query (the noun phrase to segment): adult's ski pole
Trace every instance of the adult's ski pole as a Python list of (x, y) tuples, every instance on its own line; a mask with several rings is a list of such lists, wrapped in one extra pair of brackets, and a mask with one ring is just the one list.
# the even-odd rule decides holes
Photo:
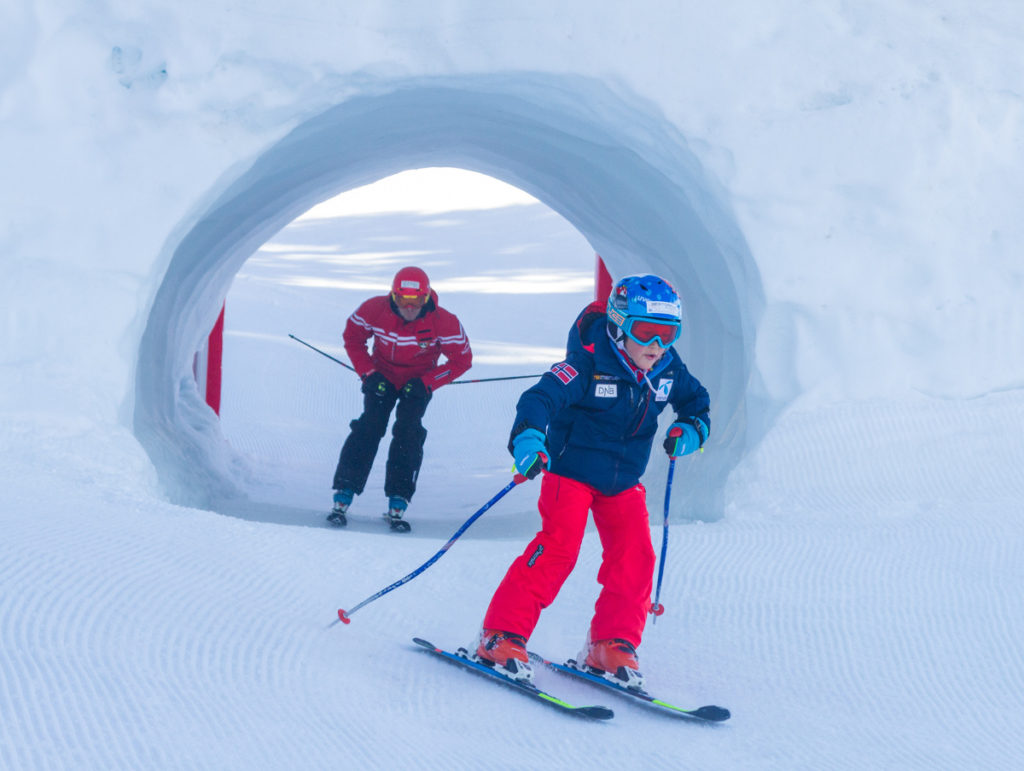
[(349, 625), (351, 616), (361, 608), (408, 582), (423, 572), (439, 559), (472, 524), (483, 514), (514, 487), (526, 479), (522, 475), (516, 474), (512, 481), (486, 503), (465, 522), (453, 535), (443, 547), (426, 562), (407, 575), (360, 602), (349, 611), (338, 609), (338, 619), (332, 622), (331, 627), (339, 621)]
[(498, 381), (533, 378), (540, 378), (544, 373), (539, 374), (530, 375), (510, 376), (489, 378), (466, 380), (459, 380), (451, 381), (451, 384), (470, 384), (474, 383)]
[[(468, 384), (486, 382), (522, 379), (542, 377), (543, 373), (530, 375), (511, 376), (488, 378), (451, 381), (451, 384)], [(351, 371), (357, 372), (352, 366), (330, 355), (318, 348), (290, 333), (289, 337)]]
[(656, 623), (656, 618), (664, 613), (664, 607), (659, 603), (660, 593), (665, 565), (669, 525), (669, 505), (676, 458), (670, 457), (664, 500), (663, 534), (656, 589), (655, 598), (650, 610), (654, 617), (651, 623)]
[(328, 354), (322, 350), (289, 333), (289, 337), (295, 340), (305, 346), (311, 349), (351, 371), (356, 373), (356, 370), (350, 365)]

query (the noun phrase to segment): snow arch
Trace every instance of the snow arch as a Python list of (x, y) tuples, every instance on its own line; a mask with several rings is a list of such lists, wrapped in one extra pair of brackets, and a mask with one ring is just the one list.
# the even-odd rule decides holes
[(680, 134), (655, 106), (600, 81), (577, 77), (518, 73), (401, 80), (376, 85), (305, 121), (234, 177), (167, 247), (169, 262), (139, 346), (134, 427), (173, 500), (198, 506), (233, 492), (231, 457), (216, 420), (199, 395), (191, 373), (192, 356), (213, 322), (233, 276), (251, 254), (287, 223), (323, 199), (407, 169), (446, 165), (484, 173), (529, 192), (572, 223), (604, 258), (614, 276), (646, 270), (667, 276), (683, 296), (686, 325), (680, 345), (689, 364), (713, 394), (713, 443), (698, 465), (686, 458), (677, 468), (673, 505), (705, 520), (720, 517), (727, 474), (756, 440), (749, 416), (756, 325), (764, 305), (760, 276), (718, 185), (706, 174)]

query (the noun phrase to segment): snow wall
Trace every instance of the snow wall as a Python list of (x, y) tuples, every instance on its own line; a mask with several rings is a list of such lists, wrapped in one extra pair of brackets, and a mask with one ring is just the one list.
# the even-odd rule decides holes
[[(681, 292), (685, 310), (684, 334), (680, 344), (691, 367), (713, 394), (715, 431), (708, 452), (700, 458), (699, 482), (678, 485), (673, 510), (695, 509), (711, 520), (720, 516), (727, 474), (765, 429), (776, 407), (766, 398), (753, 367), (756, 331), (764, 303), (759, 273), (722, 192), (687, 147), (685, 139), (655, 105), (601, 81), (580, 76), (520, 73), (398, 79), (365, 84), (358, 93), (305, 122), (260, 154), (248, 168), (232, 174), (208, 203), (180, 225), (164, 251), (171, 255), (139, 345), (135, 392), (134, 429), (153, 461), (171, 498), (179, 502), (202, 506), (212, 498), (234, 495), (232, 454), (221, 436), (216, 417), (203, 401), (192, 377), (192, 359), (217, 315), (235, 272), (265, 241), (294, 218), (328, 197), (408, 169), (447, 165), (484, 173), (523, 189), (569, 220), (605, 259), (614, 277), (647, 270), (667, 277)], [(681, 480), (699, 471), (689, 458), (676, 467)], [(755, 403), (756, 426), (748, 419)]]
[(969, 12), (952, 0), (913, 5), (783, 2), (751, 10), (751, 3), (653, 3), (647, 8), (572, 0), (553, 10), (550, 3), (382, 3), (325, 5), (319, 0), (296, 0), (287, 12), (265, 4), (171, 2), (76, 4), (61, 0), (8, 1), (0, 28), (0, 246), (4, 269), (0, 289), (0, 409), (25, 442), (64, 426), (102, 453), (111, 447), (151, 458), (172, 500), (198, 502), (233, 487), (233, 454), (195, 393), (189, 358), (214, 320), (231, 275), (262, 240), (317, 200), (416, 165), (447, 164), (489, 173), (533, 193), (579, 228), (616, 273), (645, 269), (664, 272), (683, 289), (689, 330), (682, 349), (715, 398), (715, 449), (701, 458), (709, 495), (720, 498), (724, 477), (784, 408), (815, 408), (851, 401), (915, 398), (957, 401), (1024, 386), (1024, 270), (1021, 263), (1024, 135), (1020, 14), (994, 7)]

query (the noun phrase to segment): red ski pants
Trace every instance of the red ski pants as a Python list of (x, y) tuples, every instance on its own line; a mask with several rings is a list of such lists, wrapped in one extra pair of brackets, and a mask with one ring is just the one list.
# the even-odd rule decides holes
[(516, 633), (529, 638), (537, 624), (541, 611), (552, 603), (576, 564), (589, 512), (592, 511), (603, 549), (602, 563), (597, 576), (602, 589), (596, 602), (590, 629), (590, 640), (622, 638), (639, 647), (650, 604), (655, 556), (651, 541), (645, 489), (639, 484), (617, 495), (607, 496), (578, 481), (547, 472), (543, 476), (538, 506), (542, 520), (542, 528), (519, 557), (512, 563), (492, 599), (484, 618), (483, 628)]

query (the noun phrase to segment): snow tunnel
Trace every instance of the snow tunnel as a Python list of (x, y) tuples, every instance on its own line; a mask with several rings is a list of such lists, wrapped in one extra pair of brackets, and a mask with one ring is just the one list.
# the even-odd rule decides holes
[[(515, 73), (409, 79), (373, 85), (302, 123), (210, 194), (210, 202), (177, 229), (165, 248), (169, 258), (140, 341), (135, 382), (134, 431), (151, 458), (172, 502), (205, 507), (211, 499), (236, 495), (231, 456), (214, 414), (204, 403), (193, 378), (192, 359), (214, 322), (233, 278), (245, 261), (278, 230), (320, 201), (408, 169), (447, 166), (483, 173), (526, 191), (570, 222), (605, 260), (613, 277), (647, 271), (666, 276), (680, 292), (684, 306), (683, 357), (712, 393), (714, 430), (706, 453), (677, 463), (673, 511), (709, 521), (721, 517), (728, 474), (760, 437), (749, 406), (759, 392), (754, 364), (755, 334), (764, 303), (760, 275), (721, 187), (703, 168), (676, 127), (665, 118), (658, 106), (600, 81), (576, 76)], [(657, 470), (650, 469), (646, 483), (657, 484)]]

